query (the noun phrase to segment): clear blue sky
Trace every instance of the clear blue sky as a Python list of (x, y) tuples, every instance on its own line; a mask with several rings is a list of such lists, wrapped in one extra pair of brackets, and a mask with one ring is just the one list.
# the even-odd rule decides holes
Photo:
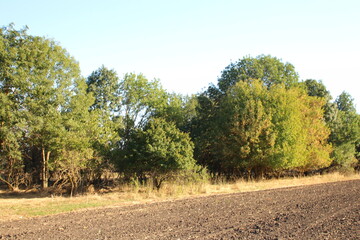
[(211, 82), (216, 83), (223, 69), (231, 62), (248, 55), (255, 57), (261, 54), (270, 54), (293, 64), (302, 79), (312, 78), (323, 81), (335, 99), (343, 90), (349, 92), (354, 99), (360, 114), (360, 0), (354, 0), (219, 0), (162, 0), (125, 0), (106, 0), (98, 1), (68, 0), (56, 1), (34, 0), (0, 0), (0, 24), (3, 26), (13, 22), (18, 29), (27, 24), (30, 34), (48, 37), (55, 40), (79, 61), (82, 73), (85, 77), (102, 65), (117, 71), (120, 77), (127, 72), (142, 73), (150, 79), (159, 78), (162, 84), (167, 90), (185, 94), (197, 93), (207, 87)]

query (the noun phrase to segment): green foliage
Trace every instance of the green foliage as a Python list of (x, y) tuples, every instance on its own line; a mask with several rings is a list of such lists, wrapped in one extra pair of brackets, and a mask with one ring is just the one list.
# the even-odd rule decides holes
[(310, 96), (322, 98), (324, 101), (324, 106), (322, 107), (324, 111), (324, 118), (327, 125), (332, 130), (332, 126), (336, 125), (338, 120), (338, 113), (339, 111), (335, 103), (333, 103), (330, 101), (332, 98), (329, 91), (327, 90), (325, 86), (321, 81), (317, 81), (312, 79), (309, 79), (301, 83), (308, 95)]
[(339, 110), (345, 112), (356, 112), (356, 111), (355, 107), (353, 103), (353, 99), (348, 93), (344, 92), (340, 94), (335, 101), (336, 104)]
[(102, 67), (92, 73), (86, 80), (81, 77), (78, 63), (60, 46), (52, 40), (27, 34), (27, 29), (16, 30), (13, 25), (0, 28), (0, 181), (13, 190), (21, 186), (39, 184), (46, 188), (50, 178), (55, 180), (53, 186), (69, 185), (73, 194), (80, 187), (102, 179), (104, 171), (116, 165), (118, 171), (129, 179), (151, 180), (158, 189), (164, 180), (170, 179), (195, 181), (207, 175), (206, 168), (215, 173), (231, 176), (248, 175), (261, 175), (267, 172), (287, 170), (305, 171), (326, 167), (332, 162), (333, 166), (348, 168), (353, 167), (359, 154), (360, 138), (360, 116), (356, 113), (352, 97), (344, 92), (333, 102), (323, 83), (310, 79), (300, 83), (293, 65), (271, 56), (246, 57), (226, 67), (218, 81), (218, 87), (212, 85), (204, 92), (196, 96), (185, 96), (167, 93), (156, 79), (150, 81), (141, 74), (128, 73), (120, 80), (115, 71)]
[(359, 141), (360, 135), (360, 119), (359, 115), (353, 112), (345, 112), (340, 110), (337, 114), (337, 119), (336, 117), (335, 121), (330, 123), (331, 129), (332, 130), (329, 141), (330, 140), (334, 145), (340, 145), (343, 143), (348, 142), (354, 144)]
[(355, 157), (358, 153), (356, 151), (356, 145), (360, 140), (360, 123), (359, 116), (356, 112), (352, 97), (348, 93), (344, 92), (339, 96), (336, 99), (334, 103), (330, 102), (331, 98), (330, 94), (322, 83), (315, 80), (307, 80), (303, 83), (309, 96), (315, 96), (323, 98), (326, 101), (323, 107), (324, 111), (324, 118), (330, 130), (330, 135), (328, 141), (332, 144), (334, 149), (332, 153), (333, 163), (332, 165), (338, 167), (348, 169), (354, 165)]
[(303, 171), (330, 165), (329, 155), (331, 148), (326, 142), (329, 132), (322, 118), (322, 111), (323, 101), (319, 98), (307, 96), (301, 89), (295, 87), (287, 89), (284, 84), (274, 84), (269, 88), (259, 80), (249, 80), (236, 83), (219, 102), (218, 107), (214, 108), (209, 99), (207, 100), (214, 112), (211, 117), (213, 124), (206, 126), (203, 130), (204, 134), (199, 136), (195, 143), (200, 144), (201, 149), (207, 149), (199, 155), (202, 163), (210, 165), (210, 170), (231, 175), (252, 172), (256, 175), (260, 175), (265, 172), (289, 169), (298, 169)]
[(167, 103), (164, 108), (160, 109), (155, 112), (155, 116), (163, 118), (170, 122), (174, 122), (177, 127), (181, 130), (185, 132), (190, 132), (191, 123), (192, 119), (196, 117), (197, 114), (196, 109), (198, 103), (196, 96), (183, 96), (179, 94), (168, 94), (168, 98)]
[(343, 143), (343, 144), (336, 146), (334, 150), (332, 155), (334, 160), (333, 163), (334, 166), (339, 167), (343, 169), (349, 169), (354, 167), (357, 161), (355, 157), (355, 150), (354, 145), (348, 142)]
[(329, 91), (326, 88), (324, 84), (320, 81), (319, 81), (312, 79), (308, 79), (301, 83), (304, 85), (307, 92), (309, 96), (313, 96), (323, 98), (327, 101), (331, 100), (331, 96)]
[(110, 70), (103, 66), (97, 70), (93, 72), (87, 79), (86, 83), (87, 83), (88, 87), (87, 91), (92, 93), (95, 97), (95, 101), (91, 108), (92, 110), (99, 109), (112, 115), (116, 115), (119, 111), (120, 101), (121, 101), (119, 89), (119, 78), (114, 70)]
[(3, 92), (0, 92), (0, 181), (6, 183), (9, 189), (13, 190), (18, 187), (19, 183), (19, 179), (23, 174), (23, 162), (21, 150), (21, 140), (23, 132), (22, 130), (25, 124), (24, 123), (18, 115), (17, 109), (15, 104), (8, 99), (9, 96)]
[(251, 170), (255, 168), (264, 169), (268, 167), (266, 161), (270, 160), (269, 156), (275, 143), (275, 139), (271, 129), (271, 116), (267, 109), (266, 103), (269, 96), (268, 92), (258, 80), (253, 82), (238, 82), (233, 88), (229, 89), (225, 98), (221, 103), (218, 116), (220, 125), (218, 127), (220, 131), (220, 138), (217, 142), (221, 145), (215, 147), (223, 152), (221, 153), (224, 163), (228, 162), (226, 168), (248, 169)]
[(297, 100), (301, 103), (300, 111), (302, 114), (301, 122), (302, 124), (302, 128), (305, 133), (304, 138), (305, 136), (306, 152), (304, 152), (306, 157), (305, 160), (306, 160), (304, 165), (300, 167), (300, 170), (313, 170), (329, 166), (331, 163), (330, 154), (333, 150), (331, 146), (328, 142), (330, 131), (325, 122), (324, 117), (324, 112), (323, 108), (324, 104), (324, 98), (314, 97), (308, 96), (307, 97), (305, 93), (301, 93)]
[(208, 166), (210, 171), (215, 171), (215, 169), (220, 169), (219, 162), (211, 149), (213, 142), (217, 141), (215, 137), (217, 127), (219, 124), (217, 120), (217, 114), (219, 110), (220, 101), (224, 95), (216, 86), (210, 85), (206, 91), (202, 93), (197, 96), (196, 115), (192, 118), (190, 127), (191, 131), (190, 134), (195, 144), (194, 155), (197, 160), (200, 164), (204, 166)]
[(71, 194), (76, 191), (80, 183), (90, 180), (82, 176), (81, 177), (81, 172), (90, 172), (95, 170), (102, 164), (94, 165), (88, 164), (98, 156), (97, 149), (93, 147), (101, 132), (98, 125), (96, 112), (87, 110), (94, 104), (94, 98), (90, 96), (86, 91), (87, 87), (86, 83), (84, 79), (80, 79), (75, 82), (74, 94), (71, 98), (67, 109), (62, 115), (63, 122), (62, 123), (66, 131), (64, 133), (62, 145), (60, 147), (60, 151), (53, 168), (55, 172), (63, 174), (64, 180), (70, 182), (71, 186)]
[(98, 178), (101, 177), (102, 168), (105, 170), (112, 157), (112, 149), (116, 147), (120, 139), (118, 132), (121, 128), (123, 124), (120, 115), (120, 104), (121, 102), (119, 78), (114, 70), (110, 70), (103, 66), (102, 66), (88, 77), (86, 82), (87, 86), (87, 93), (94, 96), (93, 104), (89, 108), (93, 119), (96, 119), (97, 128), (96, 129), (95, 139), (93, 139), (93, 148), (98, 152), (97, 161), (92, 161), (97, 163), (93, 167), (97, 166)]
[(90, 129), (86, 123), (90, 118), (88, 114), (88, 109), (93, 103), (93, 99), (86, 95), (85, 81), (80, 77), (80, 72), (77, 62), (62, 48), (53, 41), (40, 37), (29, 36), (25, 30), (18, 31), (11, 26), (1, 28), (1, 34), (0, 89), (1, 99), (4, 103), (1, 108), (2, 126), (7, 126), (12, 128), (13, 135), (8, 134), (7, 127), (0, 129), (4, 134), (1, 140), (7, 143), (7, 152), (3, 151), (2, 165), (15, 165), (11, 163), (16, 159), (22, 170), (38, 174), (44, 189), (48, 185), (49, 172), (69, 172), (69, 166), (77, 167), (78, 163), (65, 164), (66, 161), (76, 159), (69, 157), (79, 155), (81, 159), (89, 157), (83, 153), (89, 151), (89, 139), (93, 137), (90, 133), (84, 134), (85, 130)]
[(184, 133), (177, 129), (175, 125), (160, 118), (152, 118), (143, 130), (138, 129), (133, 131), (125, 148), (120, 150), (119, 158), (117, 164), (120, 171), (129, 175), (134, 175), (140, 178), (150, 178), (154, 180), (156, 185), (160, 187), (162, 181), (180, 174), (191, 171), (194, 172), (199, 169), (196, 165), (193, 156), (193, 144), (189, 138), (188, 134)]
[(247, 81), (253, 79), (260, 79), (265, 86), (269, 87), (274, 84), (279, 84), (283, 83), (288, 87), (293, 86), (298, 83), (298, 75), (295, 71), (294, 66), (289, 63), (284, 63), (280, 60), (274, 57), (267, 55), (261, 55), (255, 58), (249, 57), (245, 57), (236, 62), (231, 64), (225, 68), (218, 82), (219, 89), (224, 93), (232, 86), (236, 84), (236, 82), (243, 81)]
[(357, 146), (360, 141), (360, 115), (356, 113), (355, 108), (353, 104), (353, 100), (350, 95), (344, 92), (335, 100), (335, 106), (337, 106), (337, 111), (335, 116), (328, 124), (331, 130), (329, 141), (333, 144), (334, 148), (333, 157), (334, 160), (333, 165), (348, 168), (354, 165), (355, 157), (358, 156)]
[(155, 110), (159, 110), (164, 108), (167, 102), (167, 94), (162, 88), (158, 80), (149, 81), (141, 74), (137, 75), (133, 73), (129, 74), (125, 74), (124, 79), (120, 82), (121, 100), (121, 115), (123, 116), (125, 125), (125, 131), (127, 132), (134, 128), (140, 128), (146, 125), (147, 121), (154, 112)]

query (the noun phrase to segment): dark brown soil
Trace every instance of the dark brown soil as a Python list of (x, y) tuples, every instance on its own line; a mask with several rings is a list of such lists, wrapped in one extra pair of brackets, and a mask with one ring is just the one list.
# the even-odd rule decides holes
[(129, 206), (97, 209), (17, 221), (3, 222), (0, 226), (0, 239), (160, 239), (318, 239), (360, 239), (360, 180), (299, 187), (287, 188), (282, 189), (194, 198), (190, 199)]

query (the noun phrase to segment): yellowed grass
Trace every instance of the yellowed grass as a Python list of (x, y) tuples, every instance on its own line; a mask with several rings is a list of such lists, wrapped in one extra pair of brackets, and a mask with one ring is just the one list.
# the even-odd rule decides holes
[(317, 184), (333, 182), (360, 179), (360, 174), (353, 174), (345, 175), (337, 173), (331, 173), (333, 174), (319, 175), (307, 177), (298, 177), (278, 179), (265, 180), (255, 181), (249, 181), (239, 180), (234, 183), (230, 184), (226, 183), (220, 185), (214, 186), (209, 186), (217, 188), (215, 191), (211, 189), (209, 191), (221, 193), (242, 192), (256, 191), (269, 189), (273, 189), (287, 187), (300, 186)]
[(122, 186), (110, 193), (99, 194), (99, 193), (69, 198), (60, 196), (44, 197), (34, 194), (26, 195), (23, 194), (11, 196), (0, 198), (0, 221), (55, 214), (66, 212), (75, 211), (81, 209), (98, 207), (121, 206), (132, 204), (186, 198), (196, 196), (205, 196), (215, 194), (246, 192), (286, 187), (307, 185), (349, 180), (360, 179), (360, 174), (346, 175), (342, 175), (338, 173), (333, 174), (296, 178), (291, 178), (255, 181), (246, 181), (240, 180), (234, 183), (225, 183), (211, 184), (206, 182), (194, 184), (179, 185), (175, 183), (166, 183), (159, 191), (154, 190), (152, 186), (134, 186), (126, 185)]

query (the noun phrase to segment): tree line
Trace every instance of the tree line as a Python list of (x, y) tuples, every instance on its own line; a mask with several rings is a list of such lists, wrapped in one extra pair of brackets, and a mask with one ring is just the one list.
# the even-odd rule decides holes
[(0, 29), (0, 184), (11, 190), (39, 186), (43, 189), (67, 187), (72, 193), (88, 185), (102, 183), (109, 173), (114, 174), (123, 181), (139, 180), (143, 182), (152, 181), (158, 189), (165, 180), (192, 181), (217, 176), (224, 176), (228, 178), (247, 177), (260, 177), (294, 171), (301, 173), (330, 167), (334, 168), (351, 169), (359, 165), (360, 131), (360, 116), (356, 112), (352, 97), (344, 92), (333, 101), (331, 95), (322, 82), (310, 79), (301, 82), (293, 65), (271, 56), (244, 57), (226, 67), (219, 78), (217, 85), (211, 85), (203, 92), (189, 97), (165, 91), (158, 80), (149, 80), (141, 74), (129, 73), (120, 78), (115, 71), (102, 66), (86, 78), (82, 77), (78, 63), (67, 51), (54, 41), (43, 37), (29, 35), (26, 28), (18, 30), (10, 25)]

